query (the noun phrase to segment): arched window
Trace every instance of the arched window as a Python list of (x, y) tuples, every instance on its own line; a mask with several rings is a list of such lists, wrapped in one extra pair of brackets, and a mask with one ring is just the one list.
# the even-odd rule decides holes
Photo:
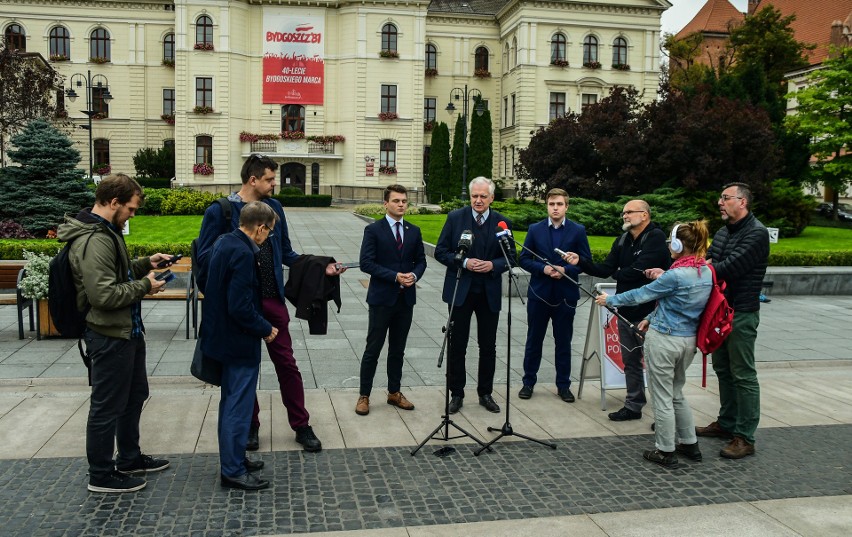
[(383, 25), (381, 35), (381, 50), (388, 52), (397, 52), (397, 47), (398, 33), (397, 28), (392, 24), (388, 23)]
[(380, 166), (385, 167), (396, 167), (396, 141), (387, 139), (385, 139), (380, 141)]
[(175, 36), (172, 32), (164, 36), (163, 43), (163, 62), (170, 62), (173, 64), (175, 60)]
[(551, 56), (550, 60), (552, 64), (556, 61), (566, 61), (566, 45), (567, 41), (565, 36), (561, 33), (557, 33), (553, 35), (551, 42)]
[(49, 31), (49, 54), (52, 59), (70, 59), (70, 33), (64, 26), (56, 26)]
[(201, 135), (196, 137), (196, 151), (195, 164), (205, 164), (212, 165), (212, 150), (213, 146), (212, 141), (212, 137), (207, 135)]
[(506, 43), (504, 48), (503, 57), (503, 73), (508, 72), (510, 68), (509, 64), (510, 52), (509, 45), (510, 44)]
[(26, 36), (23, 27), (18, 24), (10, 24), (5, 31), (5, 42), (7, 47), (11, 50), (16, 50), (20, 52), (26, 52)]
[(598, 62), (598, 39), (593, 36), (585, 36), (583, 44), (583, 61), (584, 65)]
[(196, 21), (196, 45), (207, 46), (213, 46), (213, 21), (208, 15), (201, 15)]
[(627, 43), (626, 39), (622, 37), (617, 37), (613, 43), (613, 47), (612, 66), (624, 66), (628, 64), (627, 59)]
[(437, 69), (437, 48), (432, 44), (427, 44), (425, 48), (425, 69)]
[(95, 169), (110, 164), (110, 155), (109, 140), (105, 139), (95, 139), (93, 142), (93, 163)]
[(305, 124), (305, 110), (304, 106), (294, 104), (282, 106), (281, 113), (281, 128), (282, 132), (304, 132)]
[(485, 47), (481, 46), (476, 48), (475, 53), (475, 71), (489, 71), (489, 55), (488, 51)]
[(90, 38), (90, 60), (97, 62), (108, 62), (111, 60), (110, 41), (110, 34), (106, 29), (98, 28), (91, 33)]
[(511, 63), (512, 67), (516, 67), (518, 63), (518, 51), (517, 38), (513, 37), (511, 49), (512, 58), (511, 59)]

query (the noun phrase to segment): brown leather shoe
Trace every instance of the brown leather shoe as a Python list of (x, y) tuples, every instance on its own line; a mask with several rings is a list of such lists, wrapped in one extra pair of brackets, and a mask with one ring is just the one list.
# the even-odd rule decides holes
[(397, 392), (388, 394), (387, 403), (394, 406), (404, 410), (412, 410), (416, 407), (411, 402), (407, 400), (405, 396), (400, 392)]
[(697, 427), (695, 428), (697, 436), (706, 437), (713, 437), (727, 439), (732, 439), (733, 437), (732, 433), (721, 427), (716, 420), (705, 427)]
[(743, 438), (738, 436), (734, 436), (732, 441), (726, 446), (720, 450), (720, 456), (730, 459), (740, 459), (755, 454), (755, 449), (754, 445), (749, 443)]
[(361, 395), (358, 399), (355, 409), (356, 414), (361, 415), (365, 415), (369, 414), (369, 397)]

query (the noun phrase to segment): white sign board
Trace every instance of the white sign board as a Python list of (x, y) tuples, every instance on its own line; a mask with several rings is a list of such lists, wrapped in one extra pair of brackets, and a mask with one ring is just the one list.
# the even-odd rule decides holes
[(778, 243), (779, 235), (779, 230), (778, 228), (774, 228), (768, 227), (770, 228), (767, 228), (769, 235), (769, 242), (772, 243)]

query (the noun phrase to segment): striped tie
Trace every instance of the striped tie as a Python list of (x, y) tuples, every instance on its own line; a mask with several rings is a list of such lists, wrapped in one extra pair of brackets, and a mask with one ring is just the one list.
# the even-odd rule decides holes
[(403, 246), (403, 243), (401, 233), (400, 231), (401, 225), (400, 221), (395, 223), (396, 233), (396, 245), (398, 250), (402, 250)]
[(482, 226), (484, 220), (482, 214), (477, 214), (476, 219), (476, 220), (478, 226)]

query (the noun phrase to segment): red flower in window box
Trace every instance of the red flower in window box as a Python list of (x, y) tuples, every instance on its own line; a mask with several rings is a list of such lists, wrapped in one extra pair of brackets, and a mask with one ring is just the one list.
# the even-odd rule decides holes
[(207, 106), (195, 106), (193, 110), (194, 113), (199, 114), (206, 114), (213, 113), (214, 111), (213, 107)]
[(438, 76), (438, 70), (434, 68), (429, 68), (425, 69), (425, 76), (428, 77), (434, 77)]
[(394, 112), (382, 112), (378, 114), (378, 118), (383, 121), (389, 121), (398, 119), (398, 114)]
[(173, 114), (162, 114), (160, 118), (166, 122), (166, 123), (170, 125), (174, 125), (175, 123), (175, 115)]
[(304, 131), (284, 131), (280, 133), (280, 138), (286, 140), (299, 140), (305, 138)]
[(563, 59), (555, 59), (551, 61), (551, 65), (564, 68), (569, 66), (569, 62), (567, 60)]
[(393, 59), (399, 58), (399, 54), (398, 51), (394, 50), (381, 50), (379, 53), (379, 57)]
[(201, 175), (212, 175), (214, 172), (214, 168), (212, 165), (205, 163), (195, 164), (193, 167), (193, 173)]
[(591, 69), (600, 69), (601, 67), (601, 63), (596, 61), (592, 61), (594, 62), (585, 62), (583, 63), (583, 67)]
[(322, 135), (316, 136), (307, 136), (306, 139), (311, 142), (322, 144), (334, 143), (336, 142), (341, 143), (345, 141), (345, 137), (341, 135)]
[(91, 57), (89, 61), (93, 63), (99, 64), (103, 64), (111, 62), (108, 58), (104, 57)]
[(480, 78), (490, 78), (491, 76), (491, 72), (486, 69), (480, 68), (475, 70), (474, 75), (475, 77)]
[(211, 43), (195, 43), (194, 47), (194, 51), (195, 50), (214, 51), (214, 45)]
[(397, 174), (397, 170), (395, 166), (380, 166), (379, 169), (379, 173), (385, 175), (395, 175)]

